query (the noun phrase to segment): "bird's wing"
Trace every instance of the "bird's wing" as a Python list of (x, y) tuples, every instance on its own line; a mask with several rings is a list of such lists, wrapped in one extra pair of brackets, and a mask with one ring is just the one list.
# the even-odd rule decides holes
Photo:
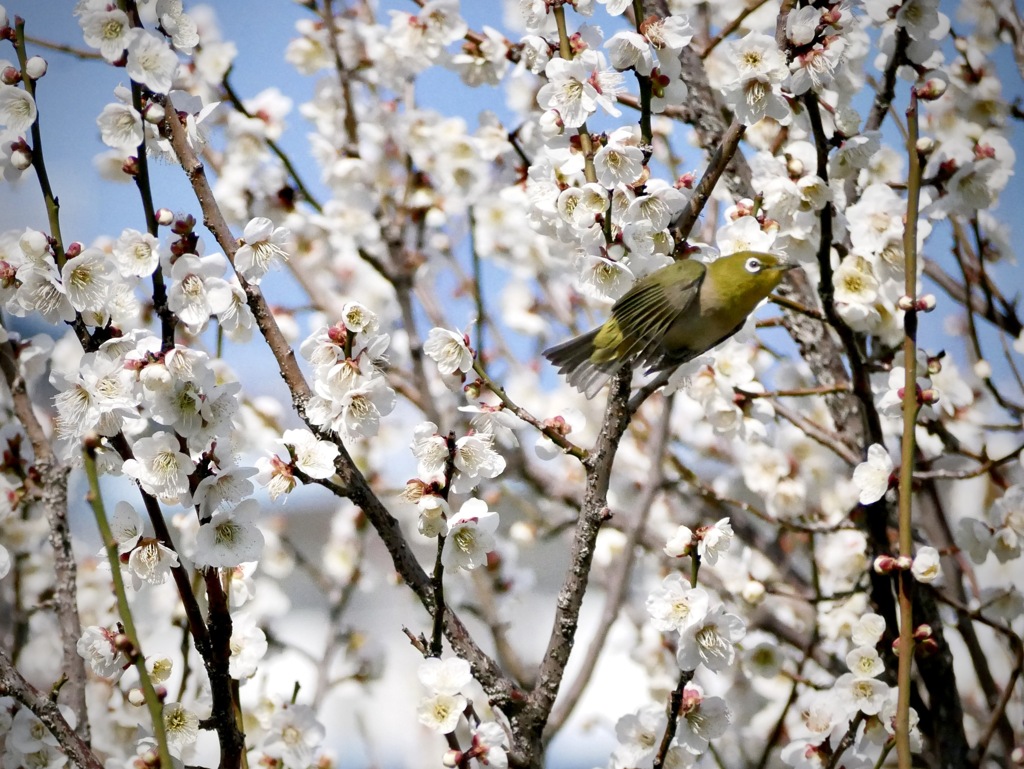
[[(681, 260), (642, 279), (615, 303), (611, 311), (621, 329), (636, 329), (637, 333), (627, 338), (628, 346), (617, 356), (619, 360), (647, 362), (660, 354), (664, 335), (670, 326), (683, 314), (690, 310), (695, 301), (706, 272), (706, 265), (695, 260)], [(662, 274), (671, 270), (675, 274)]]

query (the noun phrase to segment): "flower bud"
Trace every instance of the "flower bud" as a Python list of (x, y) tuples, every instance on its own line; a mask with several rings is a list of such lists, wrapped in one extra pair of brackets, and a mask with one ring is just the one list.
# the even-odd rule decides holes
[(898, 567), (896, 559), (889, 555), (878, 555), (873, 562), (873, 568), (876, 573), (881, 574), (889, 574), (898, 569)]
[(130, 704), (137, 707), (142, 706), (145, 702), (145, 698), (141, 688), (135, 687), (130, 689), (127, 697)]
[(84, 248), (83, 243), (76, 241), (71, 242), (65, 250), (65, 256), (70, 259), (79, 256), (82, 252)]
[(938, 402), (940, 398), (938, 392), (931, 388), (927, 388), (920, 391), (919, 399), (921, 404), (930, 405)]
[(19, 171), (24, 171), (31, 167), (33, 160), (32, 152), (27, 148), (18, 148), (13, 151), (11, 155), (11, 163), (13, 167)]
[(537, 536), (537, 530), (535, 525), (524, 521), (517, 521), (510, 526), (509, 535), (515, 543), (521, 546), (530, 546), (535, 544)]
[(911, 569), (913, 564), (913, 559), (909, 556), (900, 556), (896, 558), (896, 568), (902, 571), (906, 571)]
[(917, 306), (918, 311), (929, 312), (935, 309), (937, 305), (937, 298), (932, 294), (925, 294), (918, 299)]
[(174, 213), (169, 209), (165, 208), (161, 208), (156, 211), (155, 216), (157, 223), (161, 226), (169, 226), (174, 220)]
[(986, 359), (979, 359), (974, 365), (973, 370), (976, 376), (981, 379), (987, 379), (991, 377), (993, 372), (991, 364)]
[(18, 69), (12, 66), (6, 66), (0, 73), (0, 82), (6, 85), (16, 85), (21, 79), (21, 75)]
[(460, 764), (464, 754), (458, 750), (451, 749), (445, 752), (442, 760), (442, 764), (450, 769), (452, 769)]
[(917, 140), (916, 147), (918, 154), (925, 157), (930, 155), (937, 148), (937, 143), (933, 137), (922, 137)]
[(565, 126), (559, 114), (556, 110), (547, 110), (541, 116), (539, 122), (539, 126), (541, 134), (545, 139), (551, 139), (560, 136), (564, 133)]
[(919, 84), (915, 86), (914, 91), (918, 99), (926, 101), (936, 100), (941, 97), (945, 93), (948, 86), (948, 79), (946, 75), (938, 70), (929, 70), (922, 79)]
[(915, 302), (909, 295), (901, 295), (897, 302), (897, 307), (898, 309), (906, 312), (911, 311), (915, 308)]
[(46, 74), (47, 70), (47, 64), (46, 60), (39, 56), (32, 56), (26, 61), (25, 71), (29, 78), (33, 80), (38, 80)]
[(155, 102), (150, 102), (143, 110), (143, 119), (153, 125), (157, 125), (163, 122), (166, 112), (163, 106)]
[(741, 590), (741, 597), (749, 606), (757, 606), (762, 602), (766, 594), (766, 590), (764, 584), (756, 580), (749, 580)]
[(676, 189), (692, 189), (697, 181), (696, 173), (688, 172), (679, 176), (674, 185)]

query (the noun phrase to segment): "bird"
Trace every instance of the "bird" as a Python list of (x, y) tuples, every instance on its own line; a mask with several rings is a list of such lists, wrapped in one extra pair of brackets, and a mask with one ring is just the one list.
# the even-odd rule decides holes
[(707, 264), (691, 258), (680, 259), (638, 280), (612, 307), (609, 319), (600, 327), (544, 350), (543, 354), (571, 384), (591, 400), (621, 367), (647, 366), (646, 374), (673, 369), (695, 358), (737, 333), (743, 326), (747, 317), (779, 284), (787, 271), (798, 266), (774, 254), (747, 250), (721, 257)]

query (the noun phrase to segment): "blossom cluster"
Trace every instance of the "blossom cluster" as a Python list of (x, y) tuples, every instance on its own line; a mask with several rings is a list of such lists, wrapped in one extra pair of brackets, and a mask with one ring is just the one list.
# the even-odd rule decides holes
[[(224, 37), (212, 9), (175, 0), (79, 0), (73, 12), (92, 58), (116, 68), (108, 96), (87, 121), (107, 149), (94, 163), (105, 180), (135, 180), (147, 219), (86, 244), (61, 238), (55, 192), (44, 188), (51, 232), (20, 226), (0, 232), (0, 591), (3, 652), (35, 687), (81, 703), (58, 711), (73, 730), (92, 715), (92, 749), (110, 769), (154, 765), (164, 749), (187, 766), (214, 760), (213, 734), (238, 763), (296, 769), (334, 766), (336, 696), (382, 678), (384, 659), (419, 653), (423, 700), (358, 723), (397, 744), (399, 713), (423, 726), (445, 766), (508, 766), (513, 747), (541, 745), (543, 735), (515, 733), (526, 722), (568, 724), (591, 674), (572, 682), (586, 623), (578, 612), (597, 585), (608, 600), (585, 670), (610, 656), (636, 667), (641, 702), (604, 702), (583, 720), (607, 727), (611, 768), (697, 765), (710, 752), (730, 766), (757, 754), (797, 767), (881, 765), (897, 740), (932, 759), (935, 724), (969, 741), (1008, 730), (988, 711), (1005, 679), (996, 664), (1018, 647), (1024, 598), (1013, 581), (1024, 539), (1024, 474), (1018, 461), (1022, 396), (1010, 394), (1024, 340), (1015, 306), (998, 279), (1013, 253), (1009, 231), (991, 212), (1013, 181), (1012, 108), (1003, 95), (994, 52), (1021, 23), (994, 3), (971, 4), (969, 18), (950, 20), (935, 0), (732, 4), (674, 0), (659, 5), (628, 0), (508, 0), (502, 29), (469, 21), (484, 12), (456, 0), (430, 0), (387, 13), (308, 2), (283, 58), (312, 84), (238, 96), (231, 78), (239, 47)], [(525, 357), (600, 318), (636, 281), (681, 257), (706, 261), (747, 250), (777, 254), (798, 265), (775, 303), (673, 374), (661, 394), (636, 389), (629, 406), (572, 392)], [(0, 61), (0, 168), (6, 181), (46, 182), (38, 91), (54, 73), (2, 7), (0, 42), (19, 54)], [(966, 712), (961, 725), (900, 707), (893, 654), (913, 654), (919, 680), (942, 675), (920, 661), (934, 653), (947, 662), (964, 639), (977, 675), (944, 680)], [(0, 764), (59, 767), (71, 760), (28, 701), (0, 697)], [(472, 118), (434, 111), (422, 74), (444, 67), (484, 97), (503, 87), (504, 107)], [(111, 530), (103, 551), (72, 546), (57, 510), (92, 470), (99, 478), (88, 500)], [(556, 614), (537, 683), (509, 640), (520, 630), (545, 634), (515, 610), (551, 595)], [(153, 161), (184, 166), (197, 198), (153, 204)], [(271, 377), (246, 390), (264, 339), (289, 390), (268, 398)], [(296, 118), (306, 123), (312, 171), (288, 156), (282, 141)], [(893, 553), (897, 503), (914, 513), (914, 552)], [(912, 343), (929, 310), (950, 308), (943, 342)], [(891, 593), (909, 586), (921, 596), (910, 627), (897, 621)], [(1006, 360), (988, 360), (980, 319), (1001, 333)], [(380, 619), (411, 593), (428, 611)], [(86, 679), (52, 686), (71, 657)], [(263, 497), (290, 503), (276, 519), (263, 510)], [(204, 244), (199, 217), (218, 241)]]

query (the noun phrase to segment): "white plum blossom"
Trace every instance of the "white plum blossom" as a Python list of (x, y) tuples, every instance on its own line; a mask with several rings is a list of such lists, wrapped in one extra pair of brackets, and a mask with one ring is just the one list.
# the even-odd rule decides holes
[(418, 459), (417, 474), (422, 479), (437, 479), (442, 478), (445, 465), (449, 458), (449, 451), (446, 438), (437, 433), (437, 425), (430, 422), (425, 422), (418, 425), (414, 430), (414, 440), (410, 447), (414, 455)]
[(168, 306), (184, 323), (197, 331), (204, 327), (211, 316), (226, 310), (232, 302), (231, 286), (222, 278), (226, 265), (225, 259), (219, 254), (203, 257), (190, 254), (179, 256), (172, 266), (170, 274), (172, 282), (168, 292)]
[(453, 375), (456, 371), (465, 373), (473, 368), (473, 354), (469, 346), (468, 338), (462, 334), (435, 326), (429, 333), (423, 347), (424, 353), (437, 363), (439, 371), (445, 375)]
[(258, 285), (269, 270), (278, 263), (288, 261), (289, 255), (286, 246), (291, 236), (290, 231), (282, 227), (274, 227), (274, 223), (266, 217), (257, 217), (250, 220), (245, 226), (241, 243), (235, 254), (234, 262), (236, 269), (246, 281)]
[(472, 738), (473, 746), (478, 754), (478, 759), (483, 765), (497, 769), (508, 769), (508, 736), (504, 728), (495, 721), (487, 721), (479, 725), (474, 732)]
[(859, 646), (875, 646), (881, 639), (886, 627), (884, 618), (875, 613), (871, 612), (860, 617), (852, 630), (851, 639), (853, 643)]
[(452, 480), (452, 490), (459, 493), (466, 492), (474, 488), (483, 480), (497, 477), (505, 470), (506, 464), (505, 459), (493, 448), (494, 434), (476, 433), (456, 439), (452, 461), (457, 472)]
[(18, 135), (25, 134), (36, 121), (37, 113), (35, 102), (31, 95), (21, 88), (12, 85), (0, 84), (0, 126), (4, 126), (10, 134)]
[(665, 577), (661, 585), (649, 595), (646, 602), (647, 610), (651, 617), (654, 627), (663, 631), (683, 631), (692, 625), (703, 622), (709, 611), (710, 599), (704, 588), (690, 586), (679, 573), (672, 573)]
[(144, 129), (141, 115), (130, 105), (121, 103), (111, 103), (106, 106), (97, 118), (96, 122), (100, 130), (101, 139), (107, 146), (126, 154), (132, 154), (136, 153), (144, 138)]
[(74, 308), (80, 312), (95, 311), (103, 307), (117, 278), (117, 272), (109, 256), (99, 249), (91, 248), (83, 251), (77, 256), (66, 261), (61, 271), (62, 279), (68, 299)]
[(731, 714), (724, 700), (716, 696), (705, 696), (702, 688), (694, 684), (687, 684), (684, 689), (676, 738), (681, 745), (694, 755), (700, 755), (706, 752), (710, 741), (724, 735), (728, 729), (731, 721)]
[(868, 449), (868, 458), (854, 469), (853, 482), (859, 490), (859, 502), (863, 505), (871, 504), (883, 498), (888, 490), (893, 469), (893, 462), (886, 448), (879, 444), (872, 444)]
[(436, 693), (422, 699), (417, 708), (418, 719), (421, 724), (440, 734), (447, 734), (455, 731), (466, 708), (467, 704), (466, 698), (460, 694), (448, 694)]
[(313, 479), (323, 479), (331, 477), (336, 472), (334, 463), (339, 455), (340, 451), (336, 445), (318, 438), (310, 430), (298, 429), (286, 430), (280, 441), (291, 450), (295, 467)]
[(159, 94), (166, 94), (170, 92), (174, 75), (178, 65), (178, 57), (163, 38), (154, 32), (140, 28), (132, 28), (124, 34), (125, 46), (128, 52), (126, 70), (129, 77)]
[(254, 522), (259, 510), (259, 503), (253, 499), (246, 499), (232, 509), (215, 513), (210, 520), (199, 527), (193, 559), (198, 565), (212, 567), (236, 567), (242, 563), (258, 560), (263, 550), (265, 538)]
[(483, 500), (469, 499), (462, 505), (461, 509), (448, 520), (446, 536), (441, 557), (445, 568), (455, 570), (471, 570), (486, 564), (488, 554), (496, 548), (495, 533), (499, 522), (497, 513), (488, 510), (487, 505)]
[(699, 538), (697, 546), (698, 553), (701, 559), (708, 564), (712, 565), (716, 564), (721, 554), (728, 550), (734, 536), (734, 532), (730, 524), (730, 519), (726, 517), (719, 520), (713, 525), (703, 529)]
[(114, 245), (112, 255), (116, 266), (120, 274), (124, 277), (147, 277), (153, 273), (160, 262), (159, 241), (151, 235), (132, 229), (125, 229)]
[(609, 142), (603, 146), (595, 153), (594, 164), (598, 182), (607, 188), (612, 188), (619, 184), (631, 184), (640, 178), (643, 171), (643, 151), (638, 147), (613, 141), (614, 137), (610, 137)]
[(917, 581), (924, 583), (929, 583), (933, 582), (941, 576), (942, 571), (938, 552), (934, 547), (928, 546), (923, 546), (918, 549), (913, 561), (911, 570), (914, 577)]
[(472, 676), (469, 662), (459, 657), (450, 657), (446, 659), (442, 659), (435, 657), (428, 657), (420, 664), (417, 674), (422, 685), (433, 692), (443, 694), (455, 694), (466, 688), (472, 680)]
[(177, 553), (155, 538), (142, 538), (130, 552), (127, 566), (133, 582), (133, 589), (138, 590), (144, 582), (151, 585), (163, 584), (166, 580), (171, 569), (179, 564)]
[(284, 766), (294, 769), (304, 769), (312, 765), (316, 754), (326, 735), (325, 727), (316, 717), (314, 710), (310, 706), (290, 703), (281, 706), (272, 716), (259, 748), (268, 756), (281, 760)]
[(725, 670), (733, 664), (736, 653), (735, 644), (742, 639), (746, 631), (744, 623), (738, 616), (728, 613), (721, 606), (708, 612), (700, 621), (689, 625), (681, 632), (676, 657), (680, 670), (695, 670), (700, 663), (715, 673)]
[(115, 644), (115, 639), (119, 633), (99, 626), (86, 627), (76, 646), (78, 654), (85, 660), (96, 675), (116, 681), (129, 663), (123, 652)]
[(169, 748), (176, 754), (186, 747), (196, 742), (199, 734), (199, 717), (193, 712), (180, 703), (168, 703), (163, 706), (162, 714)]
[(790, 110), (781, 93), (781, 85), (790, 73), (784, 57), (773, 37), (753, 30), (739, 41), (727, 43), (729, 62), (736, 68), (737, 76), (723, 90), (726, 100), (733, 108), (738, 119), (747, 125), (752, 125), (766, 116), (782, 122), (790, 116)]
[(252, 677), (256, 672), (259, 663), (266, 654), (268, 647), (266, 636), (250, 613), (246, 612), (239, 615), (233, 616), (232, 629), (230, 644), (229, 673), (232, 678), (240, 681)]
[(117, 8), (104, 7), (84, 13), (80, 19), (84, 40), (90, 46), (98, 49), (105, 60), (112, 63), (120, 59), (127, 45), (127, 34), (131, 28), (130, 20), (125, 12)]
[(579, 127), (600, 107), (613, 117), (621, 114), (615, 104), (614, 99), (623, 87), (624, 78), (621, 74), (607, 68), (603, 55), (588, 48), (572, 59), (552, 58), (544, 68), (548, 81), (540, 89), (537, 96), (538, 103), (545, 109), (557, 111), (561, 123), (570, 128)]
[(685, 556), (690, 554), (695, 540), (694, 533), (690, 528), (684, 525), (680, 525), (668, 540), (663, 550), (666, 555), (676, 558)]
[(189, 456), (181, 452), (176, 438), (172, 432), (161, 431), (147, 438), (139, 438), (132, 447), (134, 457), (125, 461), (122, 469), (125, 474), (137, 480), (146, 492), (165, 500), (176, 502), (181, 498), (187, 498), (189, 489), (188, 477), (195, 469), (195, 464)]
[(218, 510), (233, 506), (252, 495), (255, 485), (248, 479), (257, 474), (257, 467), (221, 467), (218, 473), (208, 475), (199, 482), (193, 494), (193, 503), (200, 508), (202, 515), (209, 515)]
[(634, 713), (622, 716), (616, 724), (615, 731), (619, 742), (613, 754), (618, 766), (631, 767), (641, 767), (649, 765), (656, 751), (665, 729), (666, 719), (664, 707), (652, 704), (644, 707)]
[(851, 715), (859, 711), (867, 715), (877, 715), (883, 707), (889, 688), (886, 684), (872, 677), (862, 677), (850, 672), (839, 677), (834, 684), (835, 693), (850, 711)]
[(850, 651), (846, 657), (846, 664), (852, 674), (864, 678), (873, 678), (882, 674), (885, 670), (885, 665), (876, 649), (872, 646), (858, 646)]

